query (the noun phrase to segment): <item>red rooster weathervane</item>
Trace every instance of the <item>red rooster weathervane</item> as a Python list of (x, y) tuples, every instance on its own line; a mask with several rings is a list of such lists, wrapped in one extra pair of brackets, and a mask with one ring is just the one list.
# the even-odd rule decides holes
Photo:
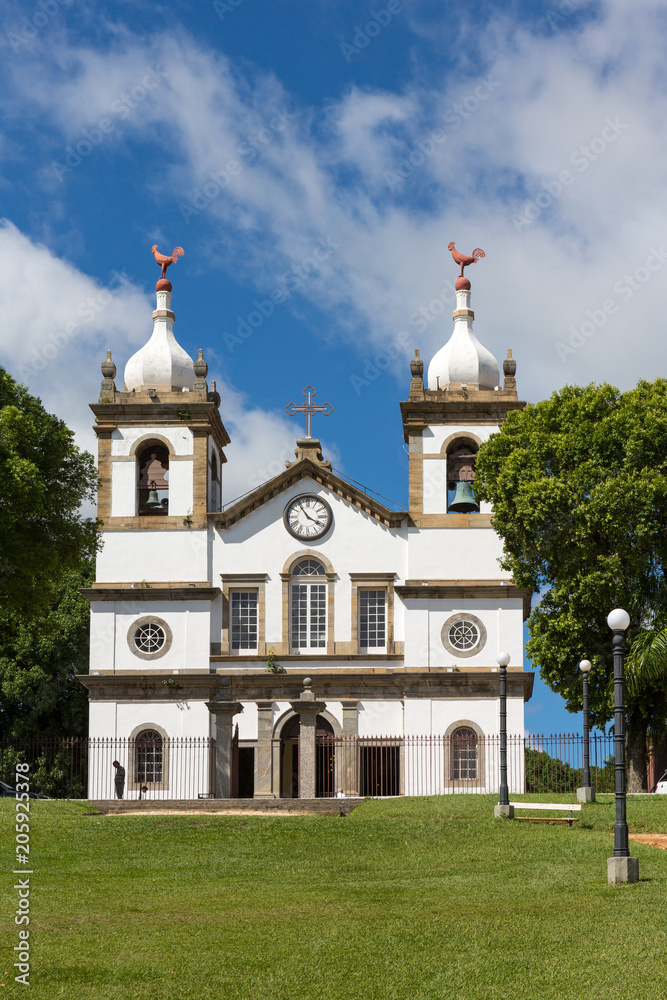
[(479, 248), (474, 249), (471, 256), (467, 256), (456, 251), (454, 242), (450, 242), (448, 248), (451, 251), (453, 260), (461, 266), (460, 279), (464, 279), (464, 267), (474, 264), (480, 259), (484, 258), (485, 254), (483, 250)]
[[(166, 276), (167, 267), (176, 262), (178, 258), (184, 255), (184, 250), (180, 247), (175, 248), (171, 256), (166, 256), (159, 253), (157, 243), (151, 249), (156, 261), (161, 267), (161, 278), (156, 285), (156, 289), (166, 288), (166, 285), (169, 285), (169, 292), (171, 289), (171, 285)], [(163, 287), (162, 282), (166, 283)]]

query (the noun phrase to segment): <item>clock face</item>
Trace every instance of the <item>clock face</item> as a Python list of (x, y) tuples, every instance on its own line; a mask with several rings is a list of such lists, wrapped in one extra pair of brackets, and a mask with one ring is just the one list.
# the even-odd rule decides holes
[(287, 529), (295, 538), (306, 540), (314, 540), (323, 536), (331, 526), (333, 518), (331, 508), (325, 500), (313, 495), (302, 495), (290, 501), (284, 510), (284, 522)]

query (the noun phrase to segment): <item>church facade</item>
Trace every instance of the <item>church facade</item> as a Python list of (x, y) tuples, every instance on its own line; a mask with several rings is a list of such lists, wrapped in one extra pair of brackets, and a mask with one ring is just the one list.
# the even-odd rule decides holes
[[(507, 682), (507, 732), (523, 735), (525, 702), (531, 695), (533, 675), (523, 669), (523, 626), (531, 601), (500, 569), (501, 542), (491, 526), (491, 511), (476, 503), (472, 487), (476, 449), (519, 407), (511, 355), (505, 363), (502, 386), (497, 361), (474, 336), (469, 281), (459, 278), (452, 336), (431, 361), (426, 378), (416, 350), (407, 397), (400, 405), (409, 458), (409, 504), (406, 510), (390, 509), (332, 471), (317, 439), (309, 435), (296, 441), (295, 458), (284, 471), (232, 505), (221, 507), (221, 491), (229, 439), (220, 415), (221, 397), (206, 383), (207, 367), (201, 353), (194, 363), (174, 338), (171, 283), (158, 280), (153, 336), (126, 364), (123, 389), (116, 388), (116, 366), (107, 354), (99, 399), (92, 407), (99, 450), (99, 513), (103, 540), (94, 584), (85, 592), (91, 606), (90, 673), (79, 678), (90, 694), (90, 736), (125, 748), (126, 796), (242, 795), (260, 797), (372, 792), (363, 779), (370, 759), (386, 767), (388, 746), (396, 748), (387, 794), (414, 794), (409, 757), (416, 739), (433, 740), (442, 756), (428, 791), (444, 790), (453, 767), (489, 791), (498, 786), (495, 766), (483, 754), (484, 741), (499, 734), (499, 650), (510, 654)], [(199, 769), (195, 788), (182, 786), (175, 746), (205, 738), (214, 740), (214, 767)], [(319, 778), (316, 747), (324, 739), (341, 760), (329, 785)], [(91, 798), (103, 797), (111, 784), (91, 765)], [(458, 734), (464, 741), (465, 770), (451, 749)], [(515, 791), (523, 790), (521, 766), (511, 779)]]

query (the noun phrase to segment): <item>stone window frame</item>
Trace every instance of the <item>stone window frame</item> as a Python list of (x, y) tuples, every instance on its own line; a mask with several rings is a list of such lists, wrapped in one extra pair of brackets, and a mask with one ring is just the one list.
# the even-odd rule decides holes
[(149, 792), (156, 789), (162, 790), (169, 790), (170, 770), (170, 739), (165, 729), (159, 724), (152, 722), (144, 722), (134, 728), (129, 737), (129, 748), (131, 752), (128, 756), (128, 771), (127, 786), (128, 790), (139, 791), (140, 785), (137, 776), (137, 749), (136, 742), (138, 737), (144, 732), (152, 730), (156, 731), (162, 739), (162, 781), (152, 783), (146, 782)]
[[(269, 574), (263, 573), (256, 574), (221, 574), (222, 588), (222, 630), (220, 651), (222, 655), (255, 656), (267, 655), (268, 650), (265, 633), (266, 627), (266, 584)], [(256, 592), (258, 596), (258, 641), (256, 650), (233, 650), (231, 646), (231, 618), (230, 595), (232, 591)]]
[[(164, 619), (154, 615), (144, 615), (134, 620), (129, 627), (127, 634), (127, 640), (130, 651), (136, 656), (145, 660), (153, 660), (158, 659), (165, 655), (171, 649), (173, 641), (173, 634), (169, 625)], [(145, 652), (139, 649), (136, 644), (135, 639), (136, 632), (138, 628), (146, 624), (154, 624), (160, 626), (165, 633), (165, 642), (161, 649), (154, 652)]]
[[(145, 451), (152, 445), (158, 446), (166, 448), (168, 457), (167, 472), (171, 468), (171, 464), (175, 457), (175, 450), (172, 442), (165, 436), (159, 434), (149, 433), (133, 442), (128, 457), (134, 461), (135, 465), (135, 516), (142, 518), (157, 516), (153, 513), (147, 514), (139, 514), (139, 495), (138, 482), (140, 466), (140, 460)], [(164, 516), (168, 515), (168, 508), (165, 514), (157, 515)]]
[[(277, 655), (301, 655), (308, 659), (314, 656), (331, 655), (335, 652), (334, 638), (335, 608), (334, 591), (337, 575), (331, 562), (319, 550), (308, 548), (293, 553), (285, 562), (280, 577), (282, 585), (282, 637), (280, 643), (271, 643)], [(290, 618), (292, 570), (300, 561), (307, 558), (312, 559), (321, 563), (325, 571), (323, 577), (326, 581), (327, 591), (327, 613), (326, 646), (319, 649), (307, 650), (295, 652), (291, 646), (291, 625)]]
[[(449, 653), (456, 657), (463, 658), (468, 658), (479, 654), (485, 646), (487, 641), (487, 631), (482, 621), (474, 614), (467, 612), (457, 612), (446, 619), (441, 629), (441, 640), (444, 647)], [(477, 627), (479, 634), (479, 639), (476, 645), (470, 650), (462, 650), (454, 646), (449, 640), (449, 631), (451, 627), (461, 621), (470, 621)]]
[[(472, 444), (475, 448), (475, 453), (478, 453), (483, 441), (478, 435), (468, 430), (460, 430), (448, 435), (441, 445), (438, 457), (445, 460), (445, 515), (457, 516), (457, 512), (453, 512), (449, 510), (449, 496), (448, 492), (449, 470), (449, 454), (457, 444)], [(479, 510), (466, 516), (474, 516), (480, 514)]]
[[(395, 650), (394, 645), (394, 584), (396, 577), (395, 573), (384, 573), (350, 572), (351, 590), (351, 645), (353, 653), (371, 656), (392, 654)], [(363, 590), (384, 590), (386, 595), (386, 647), (380, 647), (362, 648), (359, 643), (359, 592)]]
[[(486, 786), (486, 740), (484, 732), (478, 724), (468, 719), (459, 719), (448, 727), (444, 735), (444, 770), (445, 780), (448, 785), (454, 783), (460, 787), (480, 788)], [(477, 777), (472, 779), (453, 778), (453, 762), (452, 747), (453, 737), (456, 731), (464, 728), (469, 728), (474, 732), (477, 738)]]

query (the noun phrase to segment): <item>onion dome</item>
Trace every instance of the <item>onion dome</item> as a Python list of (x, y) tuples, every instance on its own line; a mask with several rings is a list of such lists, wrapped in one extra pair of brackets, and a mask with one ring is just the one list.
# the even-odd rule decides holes
[(175, 339), (173, 331), (175, 316), (171, 309), (171, 287), (158, 289), (156, 293), (157, 305), (153, 315), (154, 330), (150, 340), (129, 359), (125, 368), (125, 391), (131, 391), (144, 387), (158, 388), (167, 391), (193, 390), (195, 380), (195, 371), (193, 361)]
[(428, 390), (453, 388), (458, 390), (462, 385), (469, 389), (495, 389), (499, 384), (499, 366), (494, 356), (477, 340), (472, 327), (474, 313), (470, 308), (470, 283), (466, 278), (459, 278), (456, 283), (456, 308), (453, 313), (454, 329), (449, 341), (433, 356), (428, 369)]

